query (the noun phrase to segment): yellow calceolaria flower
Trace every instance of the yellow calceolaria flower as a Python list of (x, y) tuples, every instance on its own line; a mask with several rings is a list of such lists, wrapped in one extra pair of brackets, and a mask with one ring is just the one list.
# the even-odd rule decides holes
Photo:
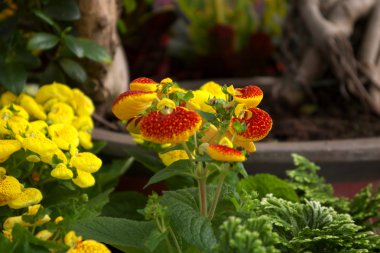
[(51, 140), (55, 142), (59, 148), (65, 150), (69, 150), (70, 146), (78, 147), (79, 143), (79, 137), (76, 128), (71, 125), (67, 124), (63, 124), (57, 123), (59, 124), (54, 124), (49, 126), (48, 128), (48, 132), (51, 139)]
[(70, 101), (73, 108), (78, 116), (87, 116), (91, 115), (94, 111), (95, 109), (94, 105), (89, 97), (84, 94), (83, 92), (78, 89), (73, 89), (73, 99), (74, 100)]
[(176, 161), (185, 159), (189, 159), (188, 155), (187, 154), (184, 150), (173, 150), (168, 152), (160, 154), (159, 155), (160, 158), (165, 165), (168, 166), (175, 162)]
[(17, 96), (11, 92), (9, 91), (7, 91), (3, 93), (0, 98), (0, 103), (3, 107), (8, 105), (12, 103), (16, 100)]
[(92, 118), (89, 116), (81, 116), (79, 117), (75, 117), (72, 122), (72, 125), (79, 131), (90, 131), (94, 128), (94, 124)]
[(45, 112), (44, 111), (42, 106), (35, 101), (32, 97), (24, 93), (19, 96), (19, 104), (33, 117), (40, 120), (45, 120), (47, 117)]
[(41, 133), (34, 133), (27, 136), (28, 137), (22, 139), (22, 146), (23, 148), (31, 151), (41, 156), (42, 156), (48, 153), (54, 152), (58, 147), (56, 143), (49, 139), (44, 135)]
[(79, 170), (86, 172), (91, 173), (97, 172), (100, 168), (102, 164), (102, 161), (95, 155), (89, 152), (81, 152), (83, 153), (79, 153), (71, 158), (70, 162), (71, 166), (75, 167), (78, 171)]
[(36, 155), (32, 155), (34, 154), (27, 156), (25, 159), (30, 162), (35, 163), (37, 163), (41, 161), (40, 157)]
[(34, 236), (37, 238), (41, 240), (46, 241), (50, 239), (53, 235), (53, 233), (46, 229), (40, 231)]
[(64, 238), (64, 242), (67, 246), (72, 247), (73, 247), (78, 243), (83, 240), (82, 236), (77, 236), (75, 232), (74, 231), (69, 231), (65, 236)]
[(92, 175), (92, 174), (78, 169), (77, 172), (77, 177), (72, 179), (73, 183), (80, 187), (81, 188), (87, 188), (93, 186), (95, 183), (95, 179)]
[(27, 131), (28, 136), (29, 135), (39, 133), (41, 133), (45, 135), (47, 132), (48, 126), (46, 122), (46, 121), (41, 120), (37, 120), (29, 123), (29, 127)]
[(40, 87), (35, 97), (36, 101), (40, 104), (43, 104), (50, 99), (57, 99), (58, 101), (65, 102), (72, 101), (73, 97), (73, 91), (67, 86), (63, 84), (54, 82), (54, 83)]
[(40, 156), (42, 162), (52, 165), (57, 162), (52, 160), (55, 158), (56, 158), (61, 162), (65, 164), (67, 164), (68, 161), (66, 155), (58, 148), (57, 148), (54, 150), (46, 152), (41, 155)]
[(14, 209), (18, 209), (26, 207), (37, 204), (43, 199), (42, 194), (38, 189), (34, 188), (25, 188), (27, 189), (23, 189), (23, 190), (19, 196), (15, 199), (9, 202), (8, 205), (10, 207)]
[(48, 121), (48, 123), (58, 123), (71, 124), (71, 123), (74, 118), (74, 113), (73, 108), (69, 105), (65, 103), (61, 102), (60, 102), (53, 104), (47, 117)]
[(193, 92), (194, 97), (189, 100), (187, 106), (189, 109), (194, 110), (199, 110), (211, 113), (215, 113), (215, 111), (213, 107), (207, 104), (209, 100), (215, 96), (206, 91), (202, 90), (197, 90)]
[(2, 206), (6, 205), (11, 201), (18, 198), (22, 192), (22, 186), (16, 178), (12, 176), (5, 176), (3, 173), (0, 178), (0, 206)]
[(208, 93), (213, 95), (211, 96), (217, 98), (221, 99), (225, 99), (226, 98), (226, 94), (224, 94), (222, 90), (222, 86), (216, 83), (217, 82), (210, 81), (201, 86), (200, 89), (202, 91), (208, 92)]
[(71, 179), (73, 178), (73, 174), (72, 170), (68, 169), (66, 165), (62, 163), (60, 163), (55, 166), (55, 167), (50, 173), (52, 177), (64, 180)]
[(57, 224), (58, 224), (64, 220), (65, 219), (61, 216), (59, 216), (55, 218), (54, 223)]
[(22, 117), (23, 118), (27, 120), (29, 119), (29, 115), (28, 113), (23, 107), (12, 103), (12, 104), (7, 105), (9, 106), (3, 107), (9, 110), (13, 113), (13, 115)]
[[(19, 224), (24, 227), (39, 226), (44, 224), (50, 221), (50, 217), (47, 214), (34, 223), (30, 223), (23, 221), (22, 216), (15, 216), (7, 218), (3, 224), (3, 227), (5, 231), (12, 231), (13, 228), (15, 224)], [(36, 215), (39, 210), (42, 206), (38, 204), (38, 205), (29, 206), (27, 212), (22, 215)]]
[(79, 131), (81, 132), (78, 132), (79, 142), (81, 146), (85, 149), (89, 149), (93, 148), (93, 144), (91, 140), (91, 134), (87, 132), (83, 131)]
[(29, 127), (29, 122), (24, 118), (20, 116), (15, 115), (9, 119), (7, 123), (7, 127), (10, 129), (13, 134), (18, 135), (24, 135), (27, 131)]
[(21, 149), (22, 145), (21, 144), (18, 140), (0, 140), (0, 162), (3, 162), (8, 159), (9, 156)]
[(67, 253), (111, 253), (111, 251), (103, 244), (93, 240), (85, 240), (78, 243), (72, 248), (67, 251)]

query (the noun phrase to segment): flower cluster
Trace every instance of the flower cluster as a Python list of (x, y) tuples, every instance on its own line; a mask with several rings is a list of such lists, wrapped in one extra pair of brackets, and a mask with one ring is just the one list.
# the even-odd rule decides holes
[[(194, 91), (182, 89), (168, 77), (159, 83), (147, 78), (137, 78), (130, 83), (130, 90), (123, 93), (115, 100), (112, 109), (113, 113), (120, 119), (125, 121), (128, 129), (134, 137), (141, 144), (151, 145), (152, 143), (160, 145), (158, 149), (159, 155), (164, 164), (169, 166), (163, 170), (179, 170), (175, 173), (171, 172), (159, 172), (150, 181), (157, 182), (168, 177), (160, 175), (177, 175), (190, 176), (197, 181), (199, 189), (199, 200), (200, 214), (211, 219), (214, 215), (225, 177), (233, 170), (237, 171), (243, 167), (240, 163), (245, 161), (248, 154), (256, 150), (254, 142), (262, 139), (268, 134), (272, 127), (272, 119), (265, 111), (257, 108), (263, 97), (263, 92), (258, 86), (252, 85), (241, 88), (226, 85), (222, 86), (214, 82), (208, 82), (198, 89)], [(208, 209), (207, 184), (208, 177), (217, 171), (218, 175), (218, 180), (211, 207)]]
[(222, 86), (214, 82), (208, 82), (196, 91), (189, 91), (181, 88), (168, 77), (159, 83), (144, 77), (133, 80), (130, 84), (130, 90), (123, 93), (115, 101), (112, 108), (115, 115), (126, 122), (127, 128), (137, 139), (164, 145), (168, 147), (187, 142), (194, 136), (194, 141), (197, 145), (193, 153), (186, 152), (186, 149), (178, 149), (159, 154), (164, 164), (168, 165), (177, 160), (206, 154), (216, 161), (229, 162), (243, 162), (246, 158), (246, 153), (256, 151), (254, 142), (262, 139), (270, 132), (272, 125), (272, 119), (267, 113), (257, 107), (263, 97), (263, 92), (258, 86), (252, 85), (241, 88), (235, 88), (231, 86)]
[[(95, 179), (92, 174), (98, 171), (102, 165), (102, 161), (91, 152), (93, 145), (91, 138), (91, 132), (94, 126), (91, 116), (94, 110), (94, 106), (90, 98), (78, 89), (72, 89), (63, 84), (54, 83), (49, 85), (44, 85), (33, 94), (23, 93), (16, 95), (8, 91), (1, 94), (0, 99), (0, 207), (7, 208), (9, 214), (17, 214), (13, 216), (9, 215), (4, 217), (3, 228), (3, 235), (12, 241), (13, 231), (16, 225), (26, 229), (31, 228), (35, 237), (41, 240), (49, 240), (63, 237), (67, 228), (59, 227), (59, 223), (64, 219), (58, 215), (53, 222), (50, 222), (51, 210), (42, 207), (45, 195), (49, 195), (50, 185), (61, 185), (74, 191), (95, 185)], [(90, 249), (97, 249), (97, 243), (84, 241), (80, 238), (74, 243), (66, 243), (67, 247), (71, 247), (70, 252), (95, 252)], [(99, 252), (109, 252), (105, 246), (100, 244)], [(21, 212), (17, 209), (27, 208), (27, 212)]]

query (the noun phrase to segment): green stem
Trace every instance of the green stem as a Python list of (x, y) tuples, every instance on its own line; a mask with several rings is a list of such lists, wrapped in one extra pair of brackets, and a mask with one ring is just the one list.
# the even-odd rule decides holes
[(207, 183), (206, 185), (207, 178), (204, 177), (204, 176), (199, 179), (198, 180), (199, 195), (200, 201), (200, 214), (205, 217), (207, 217)]
[(178, 252), (178, 253), (182, 253), (182, 251), (179, 244), (177, 239), (173, 231), (169, 225), (169, 232), (175, 244), (176, 248)]
[(184, 142), (183, 141), (182, 145), (190, 160), (191, 159), (193, 158), (193, 156), (190, 151), (186, 143)]
[(219, 178), (218, 183), (216, 188), (214, 197), (211, 208), (210, 209), (208, 215), (209, 219), (212, 220), (215, 213), (216, 208), (219, 200), (222, 188), (225, 178), (227, 174), (226, 172), (222, 172), (222, 173)]

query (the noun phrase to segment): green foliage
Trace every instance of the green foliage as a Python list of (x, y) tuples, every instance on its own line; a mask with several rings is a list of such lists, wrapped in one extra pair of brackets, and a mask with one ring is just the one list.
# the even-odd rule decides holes
[(78, 61), (79, 58), (85, 58), (102, 63), (110, 63), (112, 58), (104, 48), (89, 40), (75, 37), (74, 21), (80, 19), (80, 11), (77, 1), (73, 0), (20, 1), (15, 1), (17, 8), (13, 16), (0, 23), (0, 85), (15, 93), (20, 93), (27, 82), (45, 83), (55, 81), (65, 82), (67, 79), (75, 85), (87, 83), (87, 73)]
[(110, 195), (110, 200), (108, 204), (104, 206), (103, 210), (101, 215), (104, 216), (118, 218), (123, 218), (137, 220), (142, 220), (144, 217), (136, 211), (140, 209), (143, 209), (146, 203), (147, 199), (145, 196), (140, 193), (134, 192), (115, 192)]
[(374, 252), (374, 250), (380, 250), (380, 237), (376, 236), (369, 232), (359, 232), (362, 228), (354, 223), (351, 217), (347, 214), (340, 214), (331, 208), (322, 206), (321, 203), (314, 201), (308, 201), (304, 204), (294, 203), (270, 196), (263, 199), (258, 207), (258, 214), (267, 215), (273, 224), (274, 230), (281, 236), (281, 243), (285, 248), (287, 252), (303, 252), (307, 251), (316, 252), (340, 252), (346, 250), (357, 250), (360, 252)]
[(254, 218), (250, 218), (244, 221), (239, 218), (231, 216), (224, 222), (220, 228), (221, 232), (217, 247), (214, 251), (220, 253), (241, 253), (246, 252), (275, 253), (281, 252), (274, 246), (279, 243), (279, 236), (274, 232), (269, 218), (265, 216)]
[(162, 199), (162, 204), (166, 206), (170, 224), (175, 234), (185, 242), (190, 245), (197, 248), (203, 252), (211, 252), (217, 241), (210, 221), (204, 217), (201, 216), (199, 212), (196, 196), (196, 189), (190, 189), (165, 192)]
[(298, 202), (298, 196), (295, 191), (288, 183), (273, 175), (269, 174), (257, 174), (253, 176), (249, 176), (246, 178), (239, 181), (238, 188), (241, 192), (243, 190), (249, 192), (256, 191), (261, 198), (270, 193), (277, 197), (281, 198), (295, 202)]
[(120, 218), (100, 217), (90, 219), (82, 220), (76, 223), (73, 227), (73, 229), (86, 238), (90, 238), (105, 243), (123, 251), (124, 252), (144, 252), (145, 243), (150, 237), (151, 232), (154, 230), (154, 223), (146, 221), (136, 221)]

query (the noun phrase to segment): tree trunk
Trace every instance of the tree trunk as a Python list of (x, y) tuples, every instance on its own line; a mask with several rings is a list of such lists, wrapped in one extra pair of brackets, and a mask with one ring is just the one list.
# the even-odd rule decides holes
[(126, 90), (128, 84), (129, 74), (127, 61), (118, 35), (116, 25), (118, 17), (118, 9), (117, 0), (77, 0), (81, 13), (81, 18), (76, 24), (79, 36), (89, 39), (104, 47), (112, 57), (113, 60), (111, 64), (102, 64), (87, 60), (84, 60), (83, 63), (88, 73), (89, 79), (89, 85), (83, 88), (86, 92), (98, 104), (109, 104), (113, 97)]

